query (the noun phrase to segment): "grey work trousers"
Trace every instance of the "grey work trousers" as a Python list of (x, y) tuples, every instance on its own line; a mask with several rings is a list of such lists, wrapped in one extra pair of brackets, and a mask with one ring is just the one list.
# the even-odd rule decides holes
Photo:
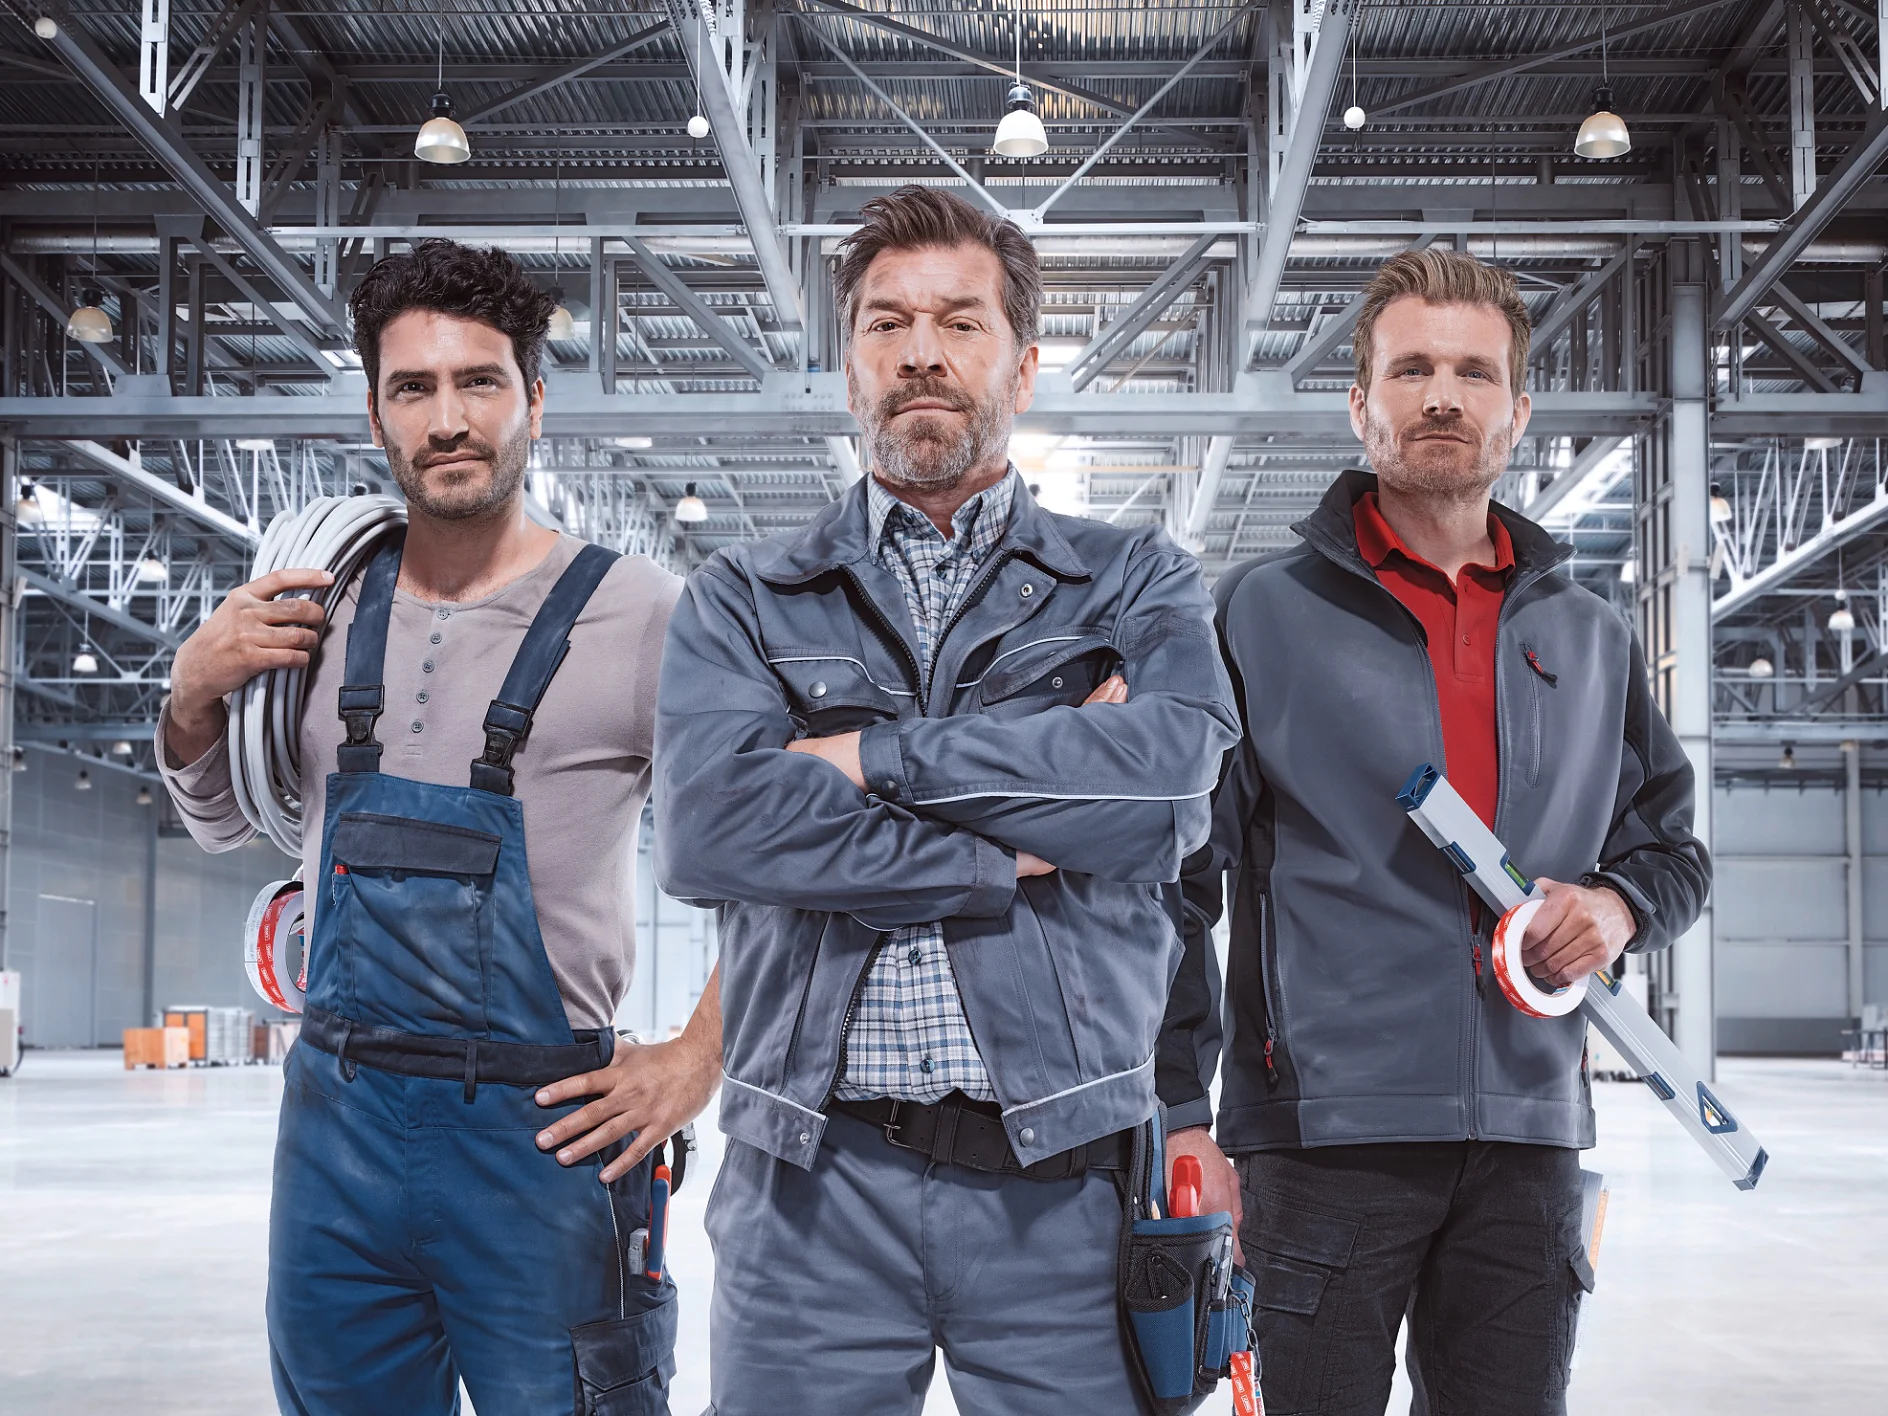
[(1107, 1171), (1061, 1181), (1040, 1181), (937, 1163), (890, 1144), (879, 1129), (844, 1113), (834, 1113), (811, 1172), (731, 1140), (706, 1212), (716, 1265), (711, 1317), (712, 1416), (892, 1416), (920, 1412), (941, 1349), (955, 1402), (964, 1416), (1142, 1416), (1123, 1345), (1116, 1299), (1116, 1261), (1123, 1211), (1116, 1185)]

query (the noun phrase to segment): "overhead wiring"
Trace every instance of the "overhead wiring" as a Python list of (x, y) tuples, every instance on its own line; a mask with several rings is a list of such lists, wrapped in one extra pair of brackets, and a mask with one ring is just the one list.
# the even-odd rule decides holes
[[(303, 800), (299, 739), (306, 705), (307, 669), (282, 667), (256, 676), (230, 697), (227, 744), (232, 783), (239, 808), (249, 823), (288, 855), (299, 858), (302, 852)], [(323, 569), (333, 574), (331, 585), (318, 591), (293, 591), (291, 596), (315, 599), (330, 617), (358, 570), (386, 537), (406, 526), (406, 509), (399, 500), (381, 494), (316, 498), (299, 511), (276, 516), (264, 534), (251, 572), (251, 580), (281, 569)]]

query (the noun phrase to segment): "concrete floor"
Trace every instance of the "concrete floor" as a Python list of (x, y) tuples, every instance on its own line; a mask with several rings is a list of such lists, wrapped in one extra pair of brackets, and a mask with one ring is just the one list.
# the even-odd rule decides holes
[[(124, 1073), (116, 1053), (30, 1053), (19, 1075), (0, 1082), (0, 1412), (15, 1416), (111, 1410), (215, 1416), (262, 1416), (272, 1410), (261, 1325), (269, 1156), (280, 1073), (271, 1068)], [(1575, 1416), (1888, 1412), (1888, 1076), (1831, 1063), (1726, 1061), (1721, 1088), (1774, 1157), (1760, 1189), (1736, 1193), (1638, 1086), (1600, 1087), (1602, 1145), (1587, 1161), (1609, 1175), (1612, 1205), (1570, 1404)], [(700, 1224), (718, 1146), (708, 1137), (707, 1162), (675, 1203), (672, 1264), (683, 1285), (682, 1338), (673, 1410), (691, 1416), (706, 1404), (706, 1299), (711, 1260)], [(928, 1414), (954, 1411), (940, 1382)], [(1223, 1394), (1207, 1411), (1230, 1410)]]

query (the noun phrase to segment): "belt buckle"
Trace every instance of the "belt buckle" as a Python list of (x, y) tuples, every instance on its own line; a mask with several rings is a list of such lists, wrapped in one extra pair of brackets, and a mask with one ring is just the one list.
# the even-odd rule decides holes
[(891, 1113), (881, 1128), (889, 1144), (904, 1148), (904, 1143), (898, 1139), (897, 1133), (901, 1128), (898, 1118), (903, 1104), (900, 1098), (888, 1098), (891, 1105)]

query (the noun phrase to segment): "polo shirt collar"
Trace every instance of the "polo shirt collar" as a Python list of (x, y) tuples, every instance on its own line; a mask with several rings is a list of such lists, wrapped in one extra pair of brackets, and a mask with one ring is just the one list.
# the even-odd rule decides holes
[[(1378, 493), (1372, 488), (1354, 503), (1354, 520), (1358, 553), (1373, 570), (1381, 569), (1392, 553), (1399, 553), (1412, 562), (1441, 572), (1424, 558), (1411, 550), (1381, 512)], [(1491, 510), (1488, 516), (1488, 529), (1495, 551), (1493, 564), (1470, 563), (1463, 568), (1501, 573), (1513, 568), (1515, 561), (1512, 538), (1504, 522)]]

